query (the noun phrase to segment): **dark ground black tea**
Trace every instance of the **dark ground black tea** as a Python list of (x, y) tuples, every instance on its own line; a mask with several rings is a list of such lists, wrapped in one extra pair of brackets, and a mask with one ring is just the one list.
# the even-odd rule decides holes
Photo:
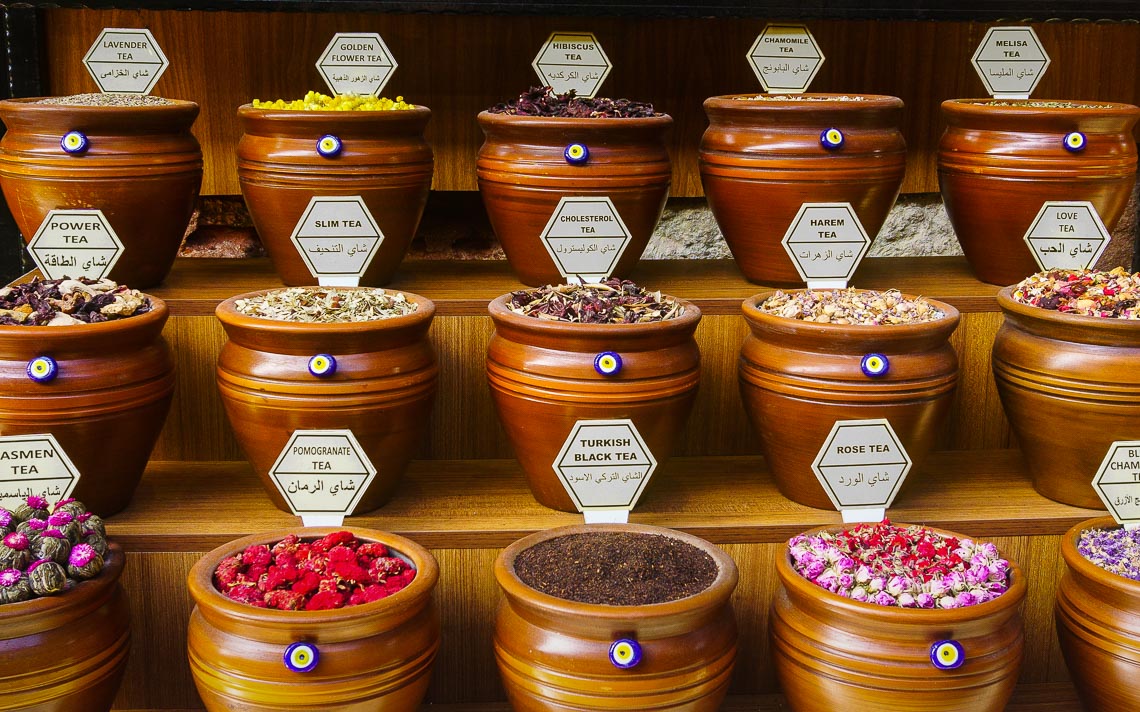
[(547, 540), (521, 552), (514, 561), (515, 572), (522, 581), (536, 590), (562, 599), (585, 603), (628, 606), (661, 603), (691, 596), (708, 588), (717, 576), (718, 566), (709, 554), (688, 543), (664, 535), (626, 532), (591, 532), (563, 536)]

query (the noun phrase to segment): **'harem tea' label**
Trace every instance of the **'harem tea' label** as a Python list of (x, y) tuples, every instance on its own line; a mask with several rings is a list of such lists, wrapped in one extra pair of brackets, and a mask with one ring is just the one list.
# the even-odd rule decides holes
[(53, 502), (70, 497), (80, 477), (79, 472), (51, 433), (39, 434), (0, 436), (0, 507), (11, 510), (16, 508), (30, 496), (37, 496)]
[(843, 515), (844, 521), (881, 521), (903, 482), (911, 466), (911, 460), (887, 419), (836, 421), (811, 466), (831, 502)]
[(83, 63), (102, 92), (149, 94), (170, 63), (149, 30), (144, 28), (104, 28), (83, 58)]
[(1039, 82), (1050, 63), (1050, 59), (1031, 26), (1017, 27), (992, 27), (987, 32), (972, 58), (972, 63), (988, 92), (996, 98), (1028, 98)]
[(1046, 201), (1023, 238), (1041, 270), (1068, 269), (1078, 270), (1091, 269), (1101, 257), (1111, 238), (1094, 205), (1087, 201)]
[(869, 249), (870, 239), (850, 203), (803, 203), (791, 222), (782, 240), (782, 244), (801, 277), (811, 289), (845, 287)]
[(336, 33), (316, 63), (316, 67), (333, 94), (373, 95), (378, 96), (398, 66), (394, 57), (378, 33)]
[(291, 239), (311, 273), (321, 286), (356, 286), (368, 267), (385, 237), (360, 196), (320, 196), (312, 198), (295, 227)]
[(552, 88), (555, 94), (564, 94), (572, 90), (580, 97), (594, 97), (611, 70), (612, 66), (596, 37), (591, 33), (554, 32), (547, 39), (532, 62), (532, 66), (544, 85)]
[(539, 237), (543, 243), (562, 276), (569, 281), (598, 282), (608, 279), (631, 240), (631, 235), (610, 198), (576, 197), (562, 197)]
[(85, 277), (98, 280), (108, 275), (124, 251), (124, 247), (108, 220), (100, 210), (94, 209), (50, 210), (27, 247), (40, 272), (48, 279), (56, 279)]
[(748, 61), (765, 91), (776, 93), (801, 93), (807, 90), (825, 59), (822, 52), (808, 28), (803, 25), (768, 24), (748, 51)]
[(656, 460), (632, 421), (628, 419), (610, 420), (578, 420), (573, 427), (553, 465), (555, 471), (577, 509), (586, 515), (586, 521), (627, 521), (628, 515), (644, 490), (657, 465)]
[(1126, 528), (1131, 529), (1140, 527), (1140, 441), (1116, 441), (1111, 444), (1092, 482), (1092, 486), (1116, 521)]
[(301, 516), (306, 526), (339, 526), (344, 517), (352, 513), (376, 475), (376, 469), (350, 430), (297, 430), (292, 435), (269, 472), (270, 477), (294, 514)]

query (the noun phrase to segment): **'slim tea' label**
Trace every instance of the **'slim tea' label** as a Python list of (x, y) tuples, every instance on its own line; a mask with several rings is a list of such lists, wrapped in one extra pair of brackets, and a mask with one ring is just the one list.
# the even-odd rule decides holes
[(355, 286), (366, 271), (384, 238), (383, 234), (363, 200), (360, 196), (314, 196), (295, 226), (291, 239), (312, 275), (322, 286)]

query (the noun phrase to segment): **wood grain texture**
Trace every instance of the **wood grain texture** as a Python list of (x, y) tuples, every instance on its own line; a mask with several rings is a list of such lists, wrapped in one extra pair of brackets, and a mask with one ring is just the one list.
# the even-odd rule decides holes
[[(385, 91), (430, 107), (434, 116), (426, 136), (436, 151), (435, 189), (475, 190), (475, 156), (483, 138), (474, 118), (479, 111), (513, 96), (538, 81), (529, 64), (551, 31), (593, 31), (615, 67), (600, 93), (650, 101), (675, 119), (669, 148), (673, 158), (673, 196), (701, 195), (696, 148), (707, 123), (701, 104), (705, 97), (760, 89), (745, 56), (767, 19), (658, 19), (332, 13), (254, 13), (55, 9), (45, 11), (46, 84), (54, 95), (95, 90), (80, 60), (102, 27), (149, 27), (172, 63), (155, 88), (157, 95), (198, 101), (204, 109), (195, 129), (205, 156), (204, 194), (238, 194), (234, 152), (239, 134), (235, 108), (253, 98), (297, 97), (312, 89), (325, 89), (313, 65), (335, 31), (380, 31), (400, 66)], [(938, 108), (944, 99), (984, 95), (983, 86), (968, 61), (989, 25), (972, 22), (812, 21), (809, 26), (827, 58), (811, 87), (814, 91), (894, 94), (906, 103), (902, 130), (909, 146), (903, 192), (937, 192), (935, 153), (942, 126)], [(1134, 23), (1053, 23), (1031, 23), (1054, 62), (1033, 96), (1039, 98), (1111, 100), (1134, 103), (1140, 95), (1140, 76), (1133, 68), (1140, 27)]]

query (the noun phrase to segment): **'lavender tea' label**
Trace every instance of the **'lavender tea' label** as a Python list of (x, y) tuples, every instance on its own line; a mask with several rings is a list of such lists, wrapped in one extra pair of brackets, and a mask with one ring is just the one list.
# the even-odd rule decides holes
[(70, 497), (80, 477), (79, 472), (51, 433), (38, 434), (0, 436), (0, 507), (12, 510), (30, 496), (39, 496), (51, 503)]
[(104, 28), (83, 58), (83, 63), (102, 92), (149, 94), (170, 63), (150, 31), (144, 28)]

